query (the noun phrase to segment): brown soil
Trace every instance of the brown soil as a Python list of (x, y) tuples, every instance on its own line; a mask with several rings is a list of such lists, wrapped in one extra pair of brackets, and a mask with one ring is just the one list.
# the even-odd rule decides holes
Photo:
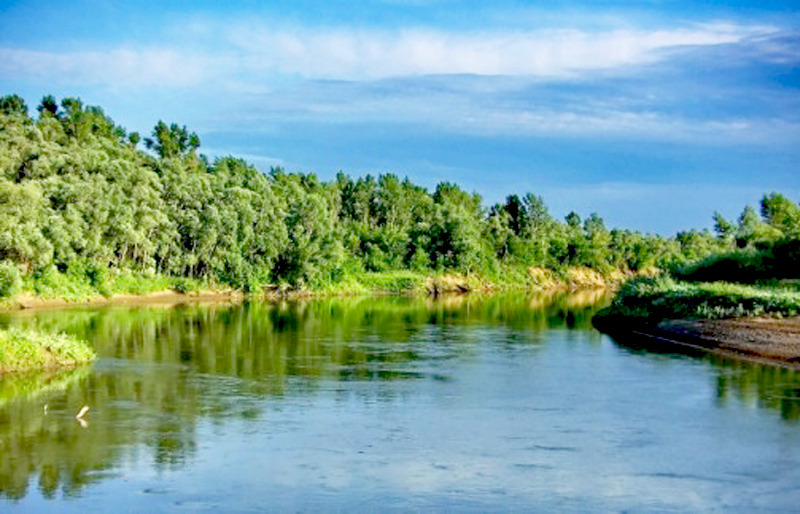
[(146, 305), (150, 304), (175, 305), (186, 303), (213, 302), (234, 302), (239, 301), (244, 297), (241, 293), (231, 290), (212, 290), (186, 294), (170, 290), (140, 295), (114, 295), (110, 297), (104, 297), (100, 296), (83, 301), (74, 302), (61, 299), (43, 299), (30, 295), (18, 296), (12, 304), (0, 305), (0, 310), (37, 309), (47, 309), (64, 307), (118, 305)]
[(652, 328), (636, 330), (635, 334), (662, 341), (667, 344), (673, 344), (706, 351), (718, 354), (800, 369), (800, 317), (784, 319), (749, 318), (725, 320), (664, 320)]

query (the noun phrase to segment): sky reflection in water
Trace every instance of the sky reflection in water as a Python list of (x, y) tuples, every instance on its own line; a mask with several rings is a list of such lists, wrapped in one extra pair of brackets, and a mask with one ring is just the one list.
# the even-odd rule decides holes
[[(720, 359), (649, 353), (621, 346), (590, 328), (591, 315), (609, 299), (598, 292), (568, 295), (449, 298), (441, 302), (400, 298), (340, 299), (302, 303), (82, 309), (3, 314), (0, 323), (76, 333), (92, 341), (102, 357), (91, 371), (7, 378), (0, 383), (0, 507), (24, 510), (83, 510), (87, 507), (132, 511), (181, 507), (197, 510), (302, 509), (328, 510), (491, 509), (641, 509), (680, 510), (792, 508), (800, 499), (796, 486), (800, 481), (800, 378), (795, 372)], [(76, 422), (75, 414), (83, 404), (91, 407), (85, 428)]]

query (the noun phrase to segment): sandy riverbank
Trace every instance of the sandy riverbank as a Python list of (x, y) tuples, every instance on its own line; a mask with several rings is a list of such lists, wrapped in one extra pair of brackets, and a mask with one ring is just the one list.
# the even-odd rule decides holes
[(239, 302), (245, 297), (241, 292), (233, 290), (208, 290), (189, 293), (182, 293), (172, 290), (166, 290), (141, 295), (129, 294), (112, 295), (108, 297), (98, 296), (79, 301), (72, 301), (61, 299), (53, 299), (39, 298), (32, 295), (21, 295), (9, 303), (0, 305), (0, 310), (45, 309), (84, 306), (132, 305), (164, 304), (168, 305), (175, 304), (202, 302)]
[(616, 327), (602, 327), (623, 345), (658, 350), (668, 350), (673, 349), (705, 352), (800, 370), (800, 317), (786, 319), (754, 318), (711, 320), (665, 320), (655, 325), (626, 328)]

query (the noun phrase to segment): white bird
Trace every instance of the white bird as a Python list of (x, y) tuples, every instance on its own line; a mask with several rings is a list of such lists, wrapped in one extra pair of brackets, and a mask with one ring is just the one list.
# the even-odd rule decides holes
[(84, 417), (89, 410), (89, 406), (85, 406), (83, 407), (82, 407), (76, 416), (76, 418), (80, 420), (81, 419)]

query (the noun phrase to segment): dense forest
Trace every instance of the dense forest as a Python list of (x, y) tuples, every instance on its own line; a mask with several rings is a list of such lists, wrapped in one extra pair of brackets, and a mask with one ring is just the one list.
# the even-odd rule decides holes
[(354, 179), (342, 173), (328, 183), (313, 174), (289, 172), (277, 167), (265, 173), (236, 157), (221, 157), (212, 162), (200, 152), (200, 138), (185, 127), (159, 121), (149, 138), (125, 131), (98, 107), (84, 105), (78, 98), (43, 98), (33, 117), (22, 97), (11, 95), (0, 98), (0, 297), (12, 294), (24, 287), (40, 294), (70, 281), (85, 281), (101, 293), (114, 276), (168, 277), (176, 287), (194, 281), (253, 291), (269, 285), (285, 288), (325, 288), (375, 272), (461, 273), (501, 282), (505, 276), (524, 277), (531, 268), (558, 270), (574, 267), (590, 268), (602, 274), (681, 266), (712, 255), (792, 239), (800, 236), (800, 210), (795, 203), (777, 192), (764, 197), (760, 213), (748, 206), (736, 223), (716, 215), (716, 232), (691, 230), (669, 238), (621, 229), (610, 230), (597, 213), (583, 218), (573, 211), (562, 221), (550, 215), (543, 199), (532, 193), (509, 196), (506, 201), (486, 208), (479, 194), (467, 192), (454, 183), (440, 183), (433, 192), (391, 174)]

